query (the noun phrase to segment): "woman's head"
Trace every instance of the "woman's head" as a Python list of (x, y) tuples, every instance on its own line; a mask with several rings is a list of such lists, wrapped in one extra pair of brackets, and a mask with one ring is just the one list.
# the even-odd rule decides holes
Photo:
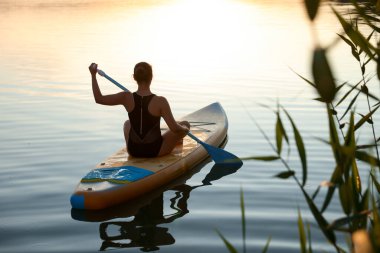
[(133, 76), (137, 83), (139, 84), (143, 83), (150, 84), (152, 80), (153, 76), (152, 69), (151, 65), (145, 62), (140, 62), (135, 65), (134, 72)]

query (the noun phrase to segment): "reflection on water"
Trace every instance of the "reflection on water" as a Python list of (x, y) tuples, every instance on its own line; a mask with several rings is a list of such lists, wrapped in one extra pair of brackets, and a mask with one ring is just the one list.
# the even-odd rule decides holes
[[(160, 250), (159, 246), (174, 244), (175, 242), (174, 236), (168, 231), (170, 229), (161, 225), (171, 223), (189, 213), (188, 206), (191, 191), (200, 187), (212, 185), (212, 181), (218, 180), (228, 175), (235, 173), (242, 166), (228, 167), (224, 165), (216, 164), (212, 167), (210, 171), (205, 177), (200, 185), (190, 186), (184, 183), (179, 184), (190, 177), (201, 169), (205, 165), (202, 164), (184, 176), (169, 185), (127, 203), (100, 211), (89, 211), (72, 209), (71, 214), (74, 219), (84, 221), (105, 221), (100, 224), (99, 229), (100, 237), (103, 241), (100, 250), (103, 251), (109, 248), (133, 248), (138, 247), (144, 252)], [(172, 213), (164, 215), (164, 194), (174, 192), (174, 196), (169, 200)], [(133, 216), (134, 218), (130, 221), (107, 221), (117, 217), (126, 219)], [(110, 234), (110, 231), (117, 231), (118, 235)]]
[[(176, 219), (186, 214), (189, 210), (182, 210), (179, 202), (178, 205), (180, 210), (174, 215), (170, 215), (170, 217), (165, 217), (163, 213), (163, 194), (151, 202), (151, 203), (141, 208), (132, 221), (128, 222), (105, 222), (101, 223), (99, 229), (100, 233), (100, 237), (103, 241), (102, 245), (100, 249), (102, 251), (106, 250), (109, 248), (120, 248), (141, 247), (141, 251), (147, 252), (159, 250), (159, 246), (174, 244), (175, 240), (172, 235), (168, 231), (169, 229), (165, 227), (160, 227), (159, 225), (172, 222)], [(107, 231), (110, 226), (116, 226), (120, 234), (115, 236), (109, 236)], [(130, 240), (130, 243), (121, 243), (116, 241), (122, 241), (124, 240)], [(175, 203), (175, 198), (170, 201)]]

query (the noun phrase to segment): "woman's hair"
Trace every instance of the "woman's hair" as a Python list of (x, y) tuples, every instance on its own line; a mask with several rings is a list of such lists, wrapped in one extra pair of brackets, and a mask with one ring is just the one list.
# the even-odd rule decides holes
[(153, 76), (152, 69), (151, 65), (145, 62), (139, 62), (141, 63), (137, 63), (134, 68), (134, 78), (138, 84), (141, 83), (151, 83)]

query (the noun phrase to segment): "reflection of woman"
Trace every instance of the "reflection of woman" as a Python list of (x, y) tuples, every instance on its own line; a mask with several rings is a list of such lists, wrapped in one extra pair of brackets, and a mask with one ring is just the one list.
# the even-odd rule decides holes
[[(131, 155), (137, 157), (152, 157), (161, 156), (170, 153), (178, 142), (182, 140), (189, 130), (190, 124), (186, 121), (177, 123), (173, 116), (168, 102), (165, 97), (157, 96), (151, 92), (150, 87), (153, 76), (152, 72), (152, 68), (147, 62), (141, 62), (135, 65), (133, 76), (138, 85), (137, 91), (133, 93), (129, 92), (120, 92), (115, 94), (103, 96), (100, 90), (96, 78), (97, 68), (97, 64), (92, 63), (89, 68), (92, 78), (92, 85), (93, 93), (96, 103), (107, 105), (123, 105), (127, 111), (129, 118), (124, 125), (124, 135), (128, 152)], [(170, 129), (161, 136), (160, 121), (162, 117)]]
[[(102, 240), (104, 240), (100, 250), (104, 250), (110, 247), (124, 248), (137, 247), (141, 247), (141, 250), (146, 252), (149, 251), (159, 250), (158, 246), (174, 244), (175, 240), (172, 235), (168, 232), (168, 228), (158, 226), (158, 225), (172, 222), (188, 213), (187, 203), (192, 187), (185, 185), (179, 185), (172, 190), (176, 190), (176, 196), (171, 199), (171, 208), (178, 212), (166, 217), (163, 212), (164, 208), (163, 193), (149, 204), (140, 209), (133, 220), (129, 222), (105, 222), (100, 224), (100, 236)], [(120, 227), (120, 235), (114, 236), (108, 236), (107, 229), (111, 225)], [(126, 238), (132, 241), (127, 244), (116, 243), (115, 240), (125, 240)]]

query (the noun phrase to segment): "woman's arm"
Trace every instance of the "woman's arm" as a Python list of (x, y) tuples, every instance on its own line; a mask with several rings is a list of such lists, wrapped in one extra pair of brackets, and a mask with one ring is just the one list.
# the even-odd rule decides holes
[(177, 133), (181, 133), (184, 135), (186, 135), (189, 131), (189, 129), (185, 126), (183, 126), (177, 123), (175, 120), (173, 115), (169, 104), (167, 100), (163, 97), (161, 97), (161, 115), (164, 119), (166, 123), (171, 131)]
[(93, 95), (96, 103), (104, 105), (122, 105), (127, 106), (127, 98), (128, 94), (125, 92), (120, 92), (115, 94), (109, 95), (102, 95), (102, 94), (99, 87), (96, 76), (97, 72), (97, 64), (93, 63), (89, 66), (89, 69), (91, 74)]

